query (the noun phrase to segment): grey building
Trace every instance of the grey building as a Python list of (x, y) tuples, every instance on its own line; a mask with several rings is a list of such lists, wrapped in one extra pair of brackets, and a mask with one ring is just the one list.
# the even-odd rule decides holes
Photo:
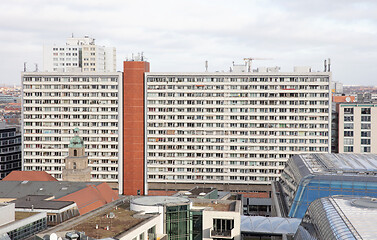
[(12, 171), (15, 170), (21, 170), (22, 165), (21, 148), (21, 135), (16, 128), (5, 128), (5, 124), (1, 124), (0, 129), (0, 180), (2, 179)]

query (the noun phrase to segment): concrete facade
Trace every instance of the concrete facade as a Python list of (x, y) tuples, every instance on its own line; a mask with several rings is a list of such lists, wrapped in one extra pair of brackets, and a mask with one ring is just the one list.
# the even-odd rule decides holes
[(361, 103), (357, 103), (350, 104), (346, 103), (338, 104), (339, 124), (339, 132), (339, 153), (377, 153), (377, 104)]
[(122, 141), (119, 137), (119, 130), (122, 123), (121, 119), (119, 99), (122, 93), (120, 89), (122, 73), (47, 73), (34, 72), (22, 74), (23, 88), (23, 104), (22, 108), (23, 134), (23, 169), (29, 171), (46, 171), (58, 180), (62, 179), (62, 169), (65, 165), (64, 159), (68, 154), (68, 144), (73, 135), (73, 129), (77, 127), (80, 131), (80, 135), (85, 143), (85, 148), (90, 161), (91, 173), (91, 180), (118, 183), (118, 161), (122, 154), (118, 149)]
[(242, 184), (246, 189), (255, 184), (265, 185), (278, 180), (286, 161), (296, 153), (328, 153), (331, 149), (330, 137), (331, 133), (331, 105), (330, 92), (331, 72), (301, 72), (288, 73), (270, 72), (232, 73), (146, 73), (145, 127), (146, 139), (145, 145), (148, 189), (157, 190), (189, 189), (188, 185), (203, 183), (213, 185), (220, 189), (226, 188), (232, 190), (239, 189)]

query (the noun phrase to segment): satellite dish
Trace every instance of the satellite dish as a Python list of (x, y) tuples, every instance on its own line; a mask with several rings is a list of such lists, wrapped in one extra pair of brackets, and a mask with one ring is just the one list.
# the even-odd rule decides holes
[(350, 102), (351, 100), (351, 98), (350, 97), (346, 97), (346, 102)]
[(52, 233), (50, 236), (50, 240), (58, 240), (58, 237), (56, 233)]
[(199, 196), (203, 196), (207, 194), (205, 192), (201, 192), (200, 194), (199, 192)]

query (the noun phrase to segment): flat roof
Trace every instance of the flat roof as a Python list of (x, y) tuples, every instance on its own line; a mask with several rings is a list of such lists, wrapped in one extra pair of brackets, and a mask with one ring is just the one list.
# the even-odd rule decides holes
[(370, 173), (377, 174), (377, 154), (346, 154), (344, 153), (340, 154), (326, 153), (320, 154), (316, 153), (314, 154), (302, 154), (298, 155), (302, 160), (308, 169), (312, 173), (328, 173), (341, 174), (345, 173), (358, 175), (361, 174)]
[(241, 201), (237, 200), (228, 200), (208, 199), (195, 198), (190, 200), (192, 200), (193, 211), (194, 209), (195, 211), (195, 207), (200, 208), (204, 208), (204, 210), (211, 211), (222, 211), (239, 212), (241, 207), (242, 207)]
[(32, 208), (37, 209), (42, 209), (59, 210), (68, 206), (69, 206), (76, 203), (72, 201), (65, 201), (45, 200), (47, 199), (52, 197), (53, 196), (43, 195), (30, 195), (32, 196), (27, 196), (20, 198), (16, 199), (10, 203), (15, 203), (15, 209), (19, 208), (32, 209)]
[[(122, 204), (115, 207), (111, 208), (91, 218), (84, 219), (77, 225), (73, 227), (66, 228), (65, 230), (70, 230), (74, 229), (76, 231), (85, 232), (85, 236), (86, 235), (93, 238), (100, 239), (106, 238), (115, 237), (120, 234), (125, 232), (140, 223), (147, 219), (143, 218), (136, 218), (132, 216), (137, 212), (129, 210), (128, 204)], [(109, 225), (109, 230), (105, 229)], [(96, 225), (98, 225), (98, 229), (96, 229)], [(111, 218), (112, 213), (114, 217)]]
[(132, 200), (131, 201), (132, 204), (148, 206), (157, 206), (161, 205), (178, 204), (186, 204), (190, 203), (190, 199), (182, 197), (164, 196), (144, 196), (146, 197), (142, 197), (136, 198)]

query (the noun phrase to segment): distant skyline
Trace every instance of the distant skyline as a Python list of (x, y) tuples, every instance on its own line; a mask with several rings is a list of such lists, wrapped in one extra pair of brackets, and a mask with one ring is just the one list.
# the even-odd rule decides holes
[(329, 1), (321, 0), (311, 1), (289, 0), (285, 1), (271, 0), (241, 0), (232, 2), (223, 0), (161, 0), (157, 1), (79, 0), (52, 1), (44, 0), (19, 0), (17, 1), (1, 1), (0, 6), (3, 10), (0, 16), (0, 72), (0, 84), (21, 85), (20, 74), (23, 69), (23, 63), (27, 61), (28, 71), (34, 71), (36, 62), (42, 71), (43, 45), (63, 44), (73, 33), (75, 37), (89, 36), (95, 38), (98, 45), (113, 46), (117, 48), (117, 69), (121, 71), (123, 61), (133, 53), (144, 52), (144, 56), (151, 62), (151, 72), (204, 72), (206, 59), (209, 63), (209, 71), (228, 71), (233, 61), (240, 65), (245, 57), (268, 58), (273, 60), (253, 61), (253, 67), (270, 66), (280, 66), (283, 73), (293, 71), (293, 66), (311, 66), (314, 71), (323, 71), (323, 60), (331, 57), (333, 81), (339, 81), (346, 85), (377, 85), (377, 0), (335, 0)]

